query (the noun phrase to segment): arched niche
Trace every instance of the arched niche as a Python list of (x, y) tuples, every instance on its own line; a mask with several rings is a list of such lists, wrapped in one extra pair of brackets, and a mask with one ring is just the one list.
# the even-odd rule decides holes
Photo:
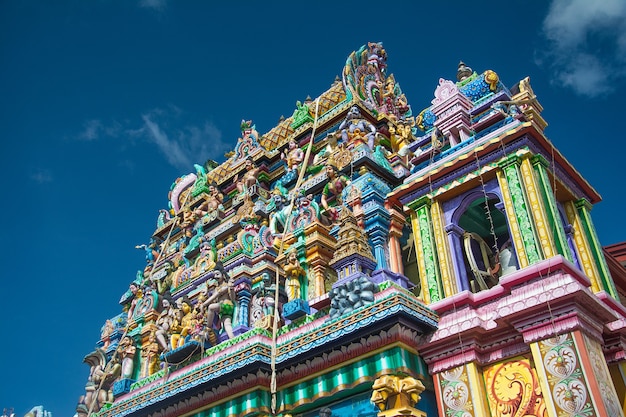
[(495, 179), (486, 183), (484, 188), (477, 187), (445, 203), (444, 208), (446, 223), (445, 229), (448, 234), (448, 242), (451, 248), (453, 263), (459, 291), (467, 290), (477, 292), (491, 287), (497, 284), (500, 277), (518, 269), (518, 265), (505, 212), (503, 207), (501, 192)]

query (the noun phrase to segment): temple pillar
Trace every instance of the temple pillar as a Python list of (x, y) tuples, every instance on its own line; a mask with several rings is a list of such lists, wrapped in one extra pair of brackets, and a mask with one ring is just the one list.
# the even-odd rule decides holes
[(626, 415), (626, 363), (622, 361), (623, 362), (612, 364), (609, 368), (612, 380), (616, 389), (617, 396), (623, 411)]
[(233, 334), (238, 335), (244, 333), (250, 329), (250, 325), (249, 321), (250, 313), (251, 289), (251, 282), (249, 278), (244, 278), (235, 282), (236, 304), (236, 308), (233, 326)]
[(463, 365), (444, 371), (438, 373), (433, 376), (436, 394), (438, 398), (437, 404), (440, 416), (459, 415), (470, 417), (480, 417), (490, 415), (486, 401), (487, 396), (485, 390), (485, 386), (480, 371), (474, 362)]
[(534, 226), (538, 239), (538, 243), (546, 259), (555, 256), (557, 252), (555, 246), (552, 232), (544, 204), (530, 159), (527, 157), (521, 158), (520, 168), (526, 193), (529, 208), (534, 222)]
[(391, 218), (389, 211), (385, 209), (385, 198), (387, 193), (391, 190), (388, 185), (376, 176), (369, 172), (356, 179), (354, 185), (356, 187), (361, 187), (362, 200), (364, 215), (364, 228), (367, 234), (377, 262), (377, 270), (384, 269), (388, 269), (387, 255), (385, 249), (388, 241)]
[(430, 197), (423, 197), (409, 204), (412, 210), (411, 215), (411, 219), (415, 243), (416, 252), (421, 283), (421, 295), (426, 303), (430, 303), (438, 301), (444, 298), (444, 293), (440, 283), (440, 272), (438, 266), (438, 262), (433, 233), (430, 207), (432, 203)]
[(335, 250), (336, 241), (326, 228), (316, 221), (306, 226), (304, 231), (306, 246), (305, 256), (307, 265), (312, 274), (308, 274), (309, 278), (308, 287), (308, 299), (320, 297), (326, 293), (325, 284), (326, 270)]
[(570, 261), (574, 262), (567, 238), (566, 232), (559, 213), (554, 193), (554, 190), (550, 183), (547, 168), (549, 165), (547, 160), (539, 154), (532, 157), (530, 160), (534, 168), (535, 177), (537, 182), (537, 186), (543, 196), (544, 206), (548, 220), (548, 224), (552, 232), (557, 252), (561, 254)]
[(607, 263), (594, 226), (590, 215), (591, 205), (586, 199), (580, 199), (575, 204), (583, 231), (587, 239), (590, 251), (596, 264), (601, 284), (601, 288), (614, 298), (619, 300), (615, 286), (609, 272)]
[(467, 276), (467, 272), (463, 255), (463, 250), (462, 239), (464, 231), (462, 228), (455, 224), (452, 223), (445, 226), (445, 230), (447, 234), (448, 242), (449, 246), (452, 250), (453, 255), (451, 259), (455, 274), (457, 287), (459, 291), (470, 291), (469, 280)]
[(579, 330), (574, 331), (562, 334), (546, 339), (531, 342), (530, 346), (533, 358), (541, 383), (547, 410), (549, 416), (574, 415), (599, 416), (624, 416), (615, 388), (611, 380), (607, 365), (599, 342)]
[(445, 297), (451, 296), (457, 293), (459, 287), (455, 279), (449, 247), (446, 240), (446, 231), (443, 226), (443, 211), (441, 203), (435, 200), (431, 207), (431, 214), (433, 230), (436, 244), (437, 253), (441, 275), (441, 280)]
[(586, 236), (584, 232), (584, 227), (578, 211), (573, 201), (569, 201), (563, 204), (564, 206), (569, 223), (572, 225), (572, 236), (576, 246), (577, 256), (583, 271), (591, 281), (591, 288), (594, 293), (599, 292), (602, 288), (600, 276), (596, 264), (593, 260), (593, 256)]
[(518, 256), (518, 263), (522, 269), (541, 260), (541, 254), (539, 246), (536, 239), (531, 216), (529, 212), (520, 172), (520, 159), (515, 154), (500, 162), (501, 169), (496, 172), (501, 190), (505, 209), (515, 247), (516, 252)]
[(404, 274), (404, 266), (402, 260), (402, 250), (400, 240), (403, 234), (403, 230), (405, 223), (405, 219), (403, 213), (398, 209), (392, 207), (386, 204), (386, 208), (390, 215), (389, 238), (388, 242), (389, 252), (389, 261), (392, 272)]

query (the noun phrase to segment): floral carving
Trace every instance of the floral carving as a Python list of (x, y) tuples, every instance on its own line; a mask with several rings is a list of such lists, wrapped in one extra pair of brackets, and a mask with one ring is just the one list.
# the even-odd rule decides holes
[(554, 337), (540, 342), (540, 350), (543, 356), (543, 361), (548, 378), (548, 382), (554, 399), (555, 405), (559, 408), (558, 415), (575, 417), (592, 416), (596, 414), (589, 398), (588, 392), (582, 371), (579, 365), (573, 339), (569, 334)]
[(492, 415), (498, 417), (547, 417), (547, 413), (544, 400), (535, 370), (531, 367), (529, 359), (522, 358), (493, 366), (485, 372), (488, 395)]
[(446, 416), (455, 417), (472, 417), (472, 404), (469, 387), (467, 383), (467, 376), (465, 372), (465, 367), (462, 366), (440, 373), (442, 394), (446, 414)]

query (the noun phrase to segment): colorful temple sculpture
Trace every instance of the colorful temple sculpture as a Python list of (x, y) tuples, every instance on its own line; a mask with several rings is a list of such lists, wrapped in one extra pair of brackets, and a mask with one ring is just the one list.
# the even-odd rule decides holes
[(293, 115), (262, 135), (251, 121), (242, 121), (240, 138), (225, 162), (197, 165), (170, 186), (168, 207), (160, 212), (150, 241), (141, 246), (147, 262), (121, 297), (121, 313), (105, 322), (95, 349), (84, 358), (91, 371), (77, 410), (78, 416), (224, 417), (231, 416), (351, 416), (506, 417), (623, 416), (626, 403), (626, 309), (610, 272), (624, 266), (607, 262), (589, 213), (600, 197), (545, 136), (542, 109), (527, 78), (507, 88), (493, 70), (478, 73), (460, 62), (455, 80), (440, 79), (424, 110), (414, 112), (393, 75), (388, 73), (386, 52), (381, 43), (370, 43), (349, 55), (340, 77), (320, 97), (297, 103)]

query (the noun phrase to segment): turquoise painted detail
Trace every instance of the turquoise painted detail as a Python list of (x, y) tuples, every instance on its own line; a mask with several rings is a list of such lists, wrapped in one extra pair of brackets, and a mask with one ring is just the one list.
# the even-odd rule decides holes
[(341, 397), (346, 390), (351, 390), (351, 395), (357, 392), (369, 391), (374, 380), (380, 375), (402, 373), (423, 379), (429, 379), (427, 368), (419, 356), (401, 347), (395, 347), (390, 349), (362, 359), (349, 365), (341, 367), (314, 378), (279, 391), (279, 405), (290, 404), (297, 404), (295, 408), (287, 410), (294, 414), (300, 413), (318, 407), (316, 400), (323, 398), (327, 402), (330, 396), (336, 397)]
[(204, 411), (192, 415), (192, 417), (226, 417), (243, 416), (250, 417), (262, 415), (266, 415), (270, 411), (271, 399), (271, 394), (267, 391), (259, 389)]

